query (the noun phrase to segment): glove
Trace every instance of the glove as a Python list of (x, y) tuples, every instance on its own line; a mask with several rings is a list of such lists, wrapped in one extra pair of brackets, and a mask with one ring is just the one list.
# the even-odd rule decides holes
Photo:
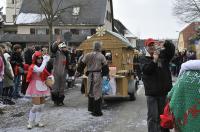
[(43, 57), (43, 61), (49, 62), (48, 61), (50, 60), (50, 56), (48, 55), (44, 55)]

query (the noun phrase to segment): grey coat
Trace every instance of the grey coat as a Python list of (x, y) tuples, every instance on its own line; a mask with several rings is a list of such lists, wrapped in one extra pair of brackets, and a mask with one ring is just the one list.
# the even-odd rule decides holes
[[(55, 56), (53, 64), (53, 73), (55, 80), (55, 82), (52, 89), (52, 93), (59, 93), (59, 97), (60, 96), (64, 95), (64, 89), (67, 87), (66, 84), (67, 66), (66, 62), (67, 63), (69, 63), (69, 59), (68, 56), (69, 58), (68, 54), (63, 52), (59, 50), (57, 45), (58, 44), (54, 43), (51, 48), (52, 52), (56, 55)], [(67, 61), (68, 59), (68, 62), (65, 61)]]
[(14, 76), (12, 68), (10, 63), (8, 59), (10, 56), (7, 52), (6, 54), (5, 52), (4, 57), (6, 61), (6, 64), (4, 69), (4, 73), (3, 86), (4, 88), (14, 86), (14, 81), (13, 83), (14, 77)]
[(87, 54), (83, 57), (82, 62), (86, 64), (87, 70), (89, 73), (88, 77), (89, 87), (89, 95), (90, 97), (94, 97), (95, 100), (97, 100), (102, 97), (102, 76), (101, 72), (102, 68), (103, 65), (107, 65), (107, 62), (105, 56), (100, 52), (95, 51), (91, 52)]

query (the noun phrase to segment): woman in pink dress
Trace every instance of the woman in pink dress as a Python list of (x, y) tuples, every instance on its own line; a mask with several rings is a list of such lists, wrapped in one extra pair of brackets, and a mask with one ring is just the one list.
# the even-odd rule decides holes
[(38, 51), (36, 51), (33, 55), (32, 59), (32, 63), (29, 68), (27, 76), (27, 82), (29, 82), (28, 88), (27, 88), (26, 92), (26, 96), (32, 98), (33, 107), (31, 109), (29, 114), (29, 118), (27, 128), (30, 129), (35, 125), (36, 126), (43, 127), (44, 125), (40, 122), (41, 118), (41, 113), (44, 106), (46, 96), (50, 96), (50, 90), (45, 83), (46, 78), (50, 75), (46, 69), (46, 65), (50, 58), (48, 55), (46, 55), (42, 56), (42, 53)]

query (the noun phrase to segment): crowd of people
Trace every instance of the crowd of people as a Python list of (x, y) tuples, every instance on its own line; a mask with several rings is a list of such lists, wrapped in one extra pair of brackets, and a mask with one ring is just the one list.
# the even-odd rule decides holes
[[(23, 98), (26, 93), (27, 87), (28, 89), (29, 82), (27, 82), (27, 76), (29, 68), (33, 61), (33, 56), (35, 52), (36, 51), (40, 51), (43, 56), (48, 54), (48, 48), (44, 46), (28, 46), (28, 48), (23, 49), (23, 47), (19, 44), (15, 44), (13, 45), (9, 43), (4, 43), (0, 45), (0, 72), (1, 76), (0, 83), (1, 81), (0, 94), (0, 103), (6, 105), (14, 105), (15, 103), (14, 99)], [(62, 65), (66, 65), (66, 71), (68, 70), (68, 66), (72, 63), (76, 63), (78, 58), (76, 55), (75, 50), (73, 50), (74, 52), (69, 51), (68, 49), (63, 46), (68, 47), (63, 43), (62, 45), (63, 47), (59, 47), (58, 50), (56, 49), (56, 52), (61, 52), (57, 54), (61, 54), (65, 51), (63, 49), (67, 49), (66, 56), (68, 56), (66, 63), (62, 62), (61, 61)], [(47, 63), (46, 68), (49, 73), (56, 74), (54, 73), (56, 72), (53, 73), (53, 65), (56, 65), (54, 68), (54, 72), (57, 65), (52, 62), (55, 60), (58, 60), (54, 58), (56, 57), (51, 56), (51, 60)], [(53, 46), (52, 48), (52, 52), (54, 52), (55, 50)], [(73, 73), (74, 75), (75, 71), (72, 71)], [(66, 79), (66, 76), (65, 78), (62, 79)]]
[(186, 51), (188, 50), (177, 51), (179, 50), (177, 50), (174, 56), (171, 61), (171, 67), (170, 65), (171, 69), (172, 75), (177, 77), (179, 74), (180, 69), (182, 64), (183, 63), (189, 60), (196, 60), (196, 53), (194, 51), (190, 50)]
[[(81, 54), (76, 54), (74, 50), (70, 51), (65, 43), (58, 40), (51, 45), (51, 57), (48, 53), (48, 49), (45, 47), (39, 47), (31, 46), (24, 50), (19, 44), (12, 45), (8, 44), (4, 44), (0, 45), (0, 100), (1, 105), (14, 105), (16, 99), (24, 97), (31, 99), (32, 103), (32, 108), (30, 109), (28, 123), (27, 128), (31, 130), (33, 126), (44, 127), (43, 123), (40, 122), (46, 97), (51, 96), (52, 100), (56, 106), (60, 106), (64, 105), (64, 101), (65, 95), (64, 91), (67, 87), (66, 82), (66, 78), (67, 74), (74, 75), (76, 72), (69, 68), (71, 64), (76, 65), (79, 60), (78, 67), (76, 73), (76, 77), (82, 74), (84, 69), (83, 64), (86, 66), (89, 73), (88, 75), (91, 79), (91, 84), (90, 93), (88, 99), (88, 111), (90, 111), (93, 116), (102, 116), (103, 114), (101, 110), (102, 98), (101, 80), (102, 78), (101, 68), (107, 66), (106, 71), (104, 72), (107, 76), (109, 72), (107, 62), (105, 56), (101, 52), (101, 43), (99, 42), (94, 43), (94, 51), (89, 55), (81, 56)], [(50, 77), (53, 82), (50, 87), (46, 82)], [(90, 59), (93, 59), (95, 63), (91, 63)], [(82, 59), (78, 59), (81, 57)], [(101, 65), (104, 64), (105, 66)]]

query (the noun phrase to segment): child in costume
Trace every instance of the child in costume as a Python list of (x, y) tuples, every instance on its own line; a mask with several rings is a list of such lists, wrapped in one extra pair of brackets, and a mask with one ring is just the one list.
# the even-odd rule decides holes
[(30, 129), (34, 126), (33, 125), (41, 127), (45, 126), (40, 122), (41, 118), (41, 113), (44, 106), (45, 101), (45, 97), (50, 96), (50, 90), (46, 84), (45, 85), (45, 81), (50, 74), (46, 69), (46, 65), (50, 58), (48, 55), (46, 55), (42, 56), (42, 53), (40, 51), (36, 51), (33, 55), (32, 59), (32, 63), (29, 68), (27, 76), (27, 82), (29, 82), (28, 88), (27, 88), (26, 92), (26, 96), (32, 98), (33, 107), (31, 109), (29, 114), (29, 118), (27, 128)]

